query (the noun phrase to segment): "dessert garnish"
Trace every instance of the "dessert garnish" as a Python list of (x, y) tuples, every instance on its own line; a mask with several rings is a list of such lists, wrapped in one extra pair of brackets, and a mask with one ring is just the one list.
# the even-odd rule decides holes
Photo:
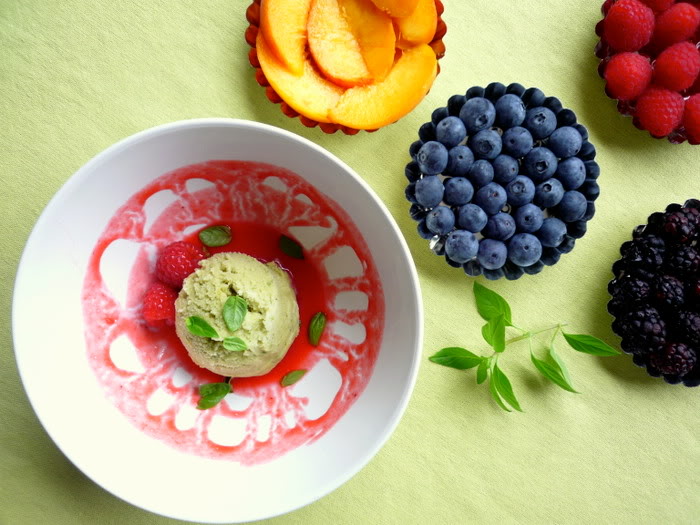
[(293, 239), (285, 235), (281, 235), (279, 241), (279, 246), (281, 251), (287, 255), (296, 259), (304, 259), (303, 249), (299, 243)]
[(309, 324), (308, 334), (309, 336), (309, 340), (313, 346), (317, 346), (324, 331), (326, 323), (326, 315), (322, 312), (317, 312), (312, 318)]
[(205, 410), (216, 406), (228, 394), (232, 391), (232, 387), (230, 383), (226, 382), (219, 383), (211, 383), (200, 385), (198, 390), (200, 397), (197, 406), (198, 409)]
[[(477, 368), (476, 380), (479, 385), (488, 380), (490, 393), (498, 406), (511, 413), (511, 408), (523, 412), (514, 393), (511, 382), (499, 364), (499, 359), (509, 345), (525, 340), (528, 342), (531, 361), (540, 374), (561, 388), (573, 393), (578, 393), (573, 386), (568, 370), (563, 360), (555, 349), (556, 336), (561, 335), (571, 348), (579, 352), (597, 356), (613, 356), (621, 353), (594, 336), (563, 332), (564, 322), (543, 329), (527, 330), (514, 325), (510, 306), (502, 296), (474, 281), (473, 289), (478, 313), (487, 322), (482, 328), (482, 337), (493, 349), (493, 353), (489, 356), (478, 355), (462, 347), (452, 347), (444, 348), (429, 358), (432, 362), (460, 370)], [(519, 334), (512, 338), (506, 339), (506, 329), (514, 330)], [(544, 341), (535, 339), (541, 334), (549, 334)]]
[(297, 369), (299, 370), (294, 370), (286, 374), (280, 381), (281, 386), (284, 387), (291, 386), (297, 382), (306, 374), (307, 370), (301, 369)]
[(204, 229), (199, 232), (198, 237), (202, 244), (209, 247), (218, 247), (223, 246), (231, 242), (232, 236), (231, 227), (224, 225), (219, 225), (217, 226), (212, 226)]

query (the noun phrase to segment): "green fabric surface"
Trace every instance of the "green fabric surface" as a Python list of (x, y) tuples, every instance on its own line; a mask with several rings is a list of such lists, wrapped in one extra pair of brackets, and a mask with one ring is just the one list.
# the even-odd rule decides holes
[[(343, 159), (367, 181), (389, 208), (407, 239), (420, 276), (425, 309), (425, 339), (419, 379), (404, 418), (386, 445), (360, 473), (330, 495), (296, 512), (270, 520), (270, 524), (449, 523), (697, 523), (700, 518), (700, 419), (697, 402), (700, 391), (650, 378), (627, 357), (597, 358), (561, 349), (581, 396), (564, 392), (534, 373), (524, 344), (508, 350), (502, 360), (526, 413), (505, 414), (491, 401), (487, 389), (475, 384), (473, 372), (462, 373), (427, 362), (427, 357), (444, 346), (459, 345), (485, 351), (471, 289), (472, 279), (432, 254), (417, 235), (404, 198), (406, 152), (420, 124), (451, 95), (492, 81), (537, 86), (574, 110), (590, 132), (602, 170), (598, 212), (575, 250), (537, 276), (487, 284), (510, 300), (517, 325), (536, 328), (567, 321), (572, 332), (591, 333), (618, 347), (606, 309), (606, 287), (620, 245), (651, 212), (698, 195), (699, 146), (673, 145), (636, 130), (604, 94), (593, 51), (601, 1), (446, 0), (447, 52), (433, 89), (417, 109), (397, 123), (370, 135), (326, 135), (283, 116), (255, 82), (244, 37), (246, 0), (148, 0), (2, 0), (0, 8), (0, 348), (0, 524), (154, 524), (177, 523), (123, 503), (87, 479), (60, 452), (44, 432), (27, 401), (16, 368), (9, 324), (14, 277), (24, 244), (43, 207), (70, 175), (97, 153), (126, 136), (158, 124), (195, 117), (234, 117), (270, 123), (311, 139)], [(45, 305), (48, 315), (61, 305)]]

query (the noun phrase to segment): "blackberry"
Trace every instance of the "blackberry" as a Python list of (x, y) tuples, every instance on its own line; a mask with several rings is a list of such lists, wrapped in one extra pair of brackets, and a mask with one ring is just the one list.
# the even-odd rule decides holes
[(697, 358), (696, 351), (692, 348), (683, 343), (669, 343), (649, 355), (649, 364), (665, 375), (682, 377), (692, 370), (695, 366), (697, 362)]
[(614, 315), (619, 315), (644, 304), (650, 296), (651, 288), (647, 282), (632, 276), (625, 276), (617, 280), (612, 281), (609, 287), (609, 291), (613, 297), (608, 304), (608, 311)]
[(664, 238), (673, 241), (680, 243), (687, 243), (696, 237), (698, 227), (700, 224), (700, 213), (696, 208), (684, 208), (680, 210), (665, 214), (664, 221), (662, 229)]
[(694, 247), (685, 245), (680, 245), (669, 252), (666, 258), (666, 268), (674, 275), (680, 277), (695, 274), (700, 266), (700, 255)]
[(662, 238), (653, 236), (640, 237), (624, 244), (621, 249), (622, 255), (623, 266), (629, 273), (636, 273), (641, 276), (648, 279), (652, 279), (664, 262), (665, 244)]
[(675, 277), (668, 275), (663, 275), (656, 278), (654, 282), (654, 297), (661, 306), (666, 307), (676, 307), (681, 306), (684, 302), (684, 286), (682, 282)]
[(690, 311), (679, 311), (674, 323), (677, 334), (683, 341), (690, 343), (694, 345), (700, 346), (700, 314)]
[(643, 353), (666, 342), (666, 324), (657, 310), (652, 307), (645, 307), (638, 310), (632, 311), (614, 321), (612, 326), (613, 330), (630, 344), (633, 345), (632, 352), (637, 353)]
[(696, 305), (700, 304), (700, 279), (694, 278), (685, 283), (685, 294), (686, 302), (692, 305)]

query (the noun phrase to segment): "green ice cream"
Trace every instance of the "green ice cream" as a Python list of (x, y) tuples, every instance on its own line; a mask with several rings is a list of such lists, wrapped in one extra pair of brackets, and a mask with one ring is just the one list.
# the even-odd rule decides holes
[[(245, 254), (227, 252), (216, 254), (201, 262), (199, 268), (185, 280), (176, 302), (176, 331), (193, 361), (198, 365), (223, 376), (238, 377), (260, 376), (267, 373), (283, 358), (299, 332), (299, 312), (295, 294), (289, 275), (273, 262), (265, 264)], [(247, 300), (248, 311), (240, 328), (234, 332), (230, 331), (225, 324), (222, 313), (223, 306), (227, 299), (235, 294)], [(186, 326), (186, 319), (194, 315), (203, 319), (217, 331), (220, 341), (192, 334)], [(235, 336), (242, 339), (249, 347), (243, 352), (227, 350), (222, 343), (223, 338)]]

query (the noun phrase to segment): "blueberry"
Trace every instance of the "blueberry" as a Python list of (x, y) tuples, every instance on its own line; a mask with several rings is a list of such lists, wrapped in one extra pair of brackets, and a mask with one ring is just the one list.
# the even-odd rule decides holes
[(586, 220), (586, 221), (590, 220), (594, 217), (595, 213), (595, 203), (590, 201), (587, 204), (586, 212), (582, 218), (581, 220)]
[(542, 252), (541, 259), (540, 259), (542, 263), (548, 266), (552, 266), (558, 262), (561, 256), (561, 252), (556, 248), (550, 248), (543, 248)]
[(568, 253), (572, 251), (575, 245), (576, 239), (568, 235), (565, 235), (564, 239), (558, 247), (561, 253)]
[(459, 208), (458, 213), (457, 224), (459, 228), (475, 233), (480, 232), (486, 225), (488, 221), (488, 216), (480, 207), (474, 204), (465, 204)]
[(556, 176), (566, 190), (571, 190), (576, 189), (581, 186), (586, 177), (586, 170), (583, 161), (577, 157), (571, 157), (559, 162), (557, 167)]
[(433, 124), (437, 126), (440, 121), (449, 116), (448, 107), (439, 107), (434, 110), (431, 115), (431, 120)]
[(519, 167), (518, 161), (509, 155), (499, 154), (492, 162), (494, 173), (494, 180), (500, 184), (504, 185), (510, 182), (518, 175)]
[(448, 148), (456, 146), (466, 138), (466, 129), (462, 121), (457, 116), (448, 116), (439, 122), (436, 126), (436, 136), (437, 140)]
[(466, 274), (473, 277), (476, 277), (482, 274), (482, 268), (480, 264), (477, 260), (469, 261), (463, 265), (463, 269)]
[(499, 212), (489, 218), (486, 226), (482, 231), (483, 237), (504, 241), (512, 237), (516, 229), (516, 223), (514, 219), (510, 214)]
[(558, 247), (562, 242), (567, 232), (566, 224), (556, 217), (549, 217), (544, 219), (541, 228), (537, 231), (537, 235), (541, 243), (544, 247)]
[(519, 266), (516, 265), (509, 261), (504, 264), (503, 268), (504, 276), (509, 280), (515, 280), (521, 277), (524, 273), (523, 269)]
[(538, 183), (548, 179), (553, 176), (557, 169), (558, 163), (556, 156), (546, 147), (535, 147), (526, 155), (523, 161), (523, 167), (525, 172), (531, 177), (534, 182)]
[(440, 173), (446, 168), (448, 160), (448, 152), (444, 145), (436, 141), (425, 142), (418, 152), (415, 159), (418, 163), (422, 172), (427, 175), (435, 175)]
[(494, 270), (502, 267), (506, 262), (508, 253), (508, 249), (504, 243), (500, 241), (484, 238), (479, 243), (479, 248), (477, 256), (479, 262), (484, 269), (489, 270)]
[(461, 264), (465, 263), (477, 255), (479, 247), (479, 242), (472, 232), (461, 230), (455, 230), (449, 234), (445, 242), (445, 252), (450, 259)]
[(535, 194), (535, 186), (531, 179), (523, 175), (519, 175), (506, 186), (507, 202), (514, 206), (522, 206), (531, 202)]
[(494, 130), (487, 129), (478, 132), (470, 137), (469, 141), (469, 145), (473, 152), (476, 158), (494, 159), (500, 154), (502, 147), (502, 141), (500, 135)]
[(557, 115), (557, 122), (559, 127), (568, 126), (572, 126), (576, 124), (577, 119), (575, 114), (572, 110), (568, 109), (562, 109)]
[(436, 132), (435, 125), (431, 122), (426, 122), (420, 127), (418, 132), (419, 138), (425, 142), (432, 141), (436, 140)]
[(427, 214), (425, 208), (417, 204), (412, 204), (409, 210), (409, 214), (414, 221), (420, 221), (424, 219)]
[(444, 235), (451, 231), (454, 227), (455, 222), (455, 218), (454, 214), (450, 208), (441, 205), (434, 208), (430, 211), (426, 217), (426, 224), (428, 229), (435, 234), (440, 235)]
[(405, 191), (405, 196), (408, 201), (412, 203), (417, 204), (418, 202), (416, 197), (415, 190), (416, 183), (410, 183), (406, 186)]
[(510, 128), (516, 126), (520, 126), (523, 122), (525, 118), (526, 112), (525, 106), (521, 98), (513, 94), (506, 94), (495, 102), (496, 116), (496, 125), (504, 129)]
[(444, 192), (444, 187), (442, 181), (436, 176), (426, 176), (419, 180), (415, 184), (415, 199), (417, 203), (427, 208), (432, 208), (438, 205), (442, 200)]
[(533, 147), (533, 138), (530, 132), (526, 129), (522, 127), (514, 127), (505, 131), (502, 136), (503, 152), (516, 158), (524, 157)]
[(546, 97), (542, 105), (542, 106), (547, 108), (551, 110), (555, 115), (559, 113), (563, 108), (561, 101), (555, 97)]
[(461, 145), (450, 149), (448, 153), (448, 164), (444, 171), (445, 175), (458, 176), (464, 176), (468, 174), (474, 162), (474, 156), (471, 150), (467, 146)]
[(452, 96), (448, 99), (447, 107), (449, 115), (455, 116), (459, 116), (460, 111), (462, 107), (466, 101), (466, 96), (457, 94)]
[(491, 102), (485, 98), (481, 97), (469, 98), (463, 106), (460, 111), (459, 117), (463, 122), (469, 135), (471, 135), (479, 131), (490, 128), (494, 124), (496, 113), (495, 108)]
[(544, 102), (546, 98), (545, 94), (539, 89), (534, 87), (526, 89), (522, 96), (522, 98), (528, 108), (541, 106)]
[(447, 253), (446, 252), (444, 256), (447, 264), (453, 267), (458, 268), (462, 266), (462, 263), (459, 263), (451, 259)]
[(506, 89), (506, 93), (513, 94), (521, 98), (525, 91), (525, 87), (518, 83), (512, 83), (508, 85)]
[(529, 275), (535, 275), (541, 272), (544, 267), (544, 263), (540, 262), (542, 261), (537, 261), (537, 262), (530, 266), (522, 268), (524, 272), (525, 273)]
[(580, 192), (584, 194), (588, 201), (595, 201), (599, 197), (600, 193), (600, 189), (598, 184), (596, 180), (590, 179), (586, 179), (579, 189)]
[(542, 246), (538, 238), (531, 234), (527, 233), (518, 233), (511, 238), (508, 245), (508, 259), (518, 266), (525, 267), (530, 266), (538, 261), (542, 254)]
[(481, 159), (482, 160), (477, 160), (473, 163), (467, 176), (476, 188), (482, 187), (493, 181), (494, 177), (494, 169), (492, 165), (489, 161)]
[(409, 182), (414, 182), (418, 180), (421, 176), (420, 168), (416, 162), (412, 161), (406, 165), (405, 170), (405, 175)]
[(495, 103), (499, 99), (506, 93), (506, 86), (499, 82), (493, 82), (488, 84), (484, 91), (484, 97), (490, 100)]
[(498, 280), (504, 276), (504, 273), (503, 268), (498, 268), (494, 270), (484, 269), (483, 271), (483, 275), (486, 279), (496, 281), (494, 280)]
[(519, 208), (515, 211), (514, 216), (516, 227), (519, 232), (532, 233), (540, 229), (544, 220), (544, 216), (542, 210), (534, 204), (530, 203)]
[(415, 159), (416, 156), (423, 144), (423, 140), (417, 140), (412, 143), (409, 148), (409, 153), (411, 157), (411, 158)]
[(433, 239), (434, 235), (427, 227), (426, 220), (424, 219), (418, 223), (417, 227), (417, 231), (420, 237), (427, 240)]
[(578, 156), (585, 161), (593, 160), (596, 155), (596, 150), (594, 146), (590, 142), (584, 141), (579, 152)]
[(587, 221), (583, 220), (579, 220), (568, 224), (567, 227), (567, 234), (576, 239), (580, 238), (584, 236), (587, 230)]
[(586, 170), (586, 178), (596, 179), (600, 176), (600, 168), (598, 164), (592, 160), (584, 162)]
[(460, 177), (454, 177), (447, 179), (443, 182), (444, 186), (444, 194), (443, 198), (445, 203), (451, 206), (459, 206), (469, 203), (474, 194), (474, 189), (471, 183), (466, 178)]
[(566, 158), (575, 156), (581, 148), (583, 140), (579, 132), (574, 127), (566, 126), (554, 130), (549, 138), (548, 145), (549, 149), (559, 158)]
[(479, 97), (483, 97), (485, 92), (484, 88), (479, 86), (473, 86), (467, 90), (466, 95), (465, 93), (465, 98), (468, 99)]
[(564, 192), (564, 195), (561, 201), (554, 209), (554, 214), (565, 222), (572, 222), (580, 220), (586, 212), (587, 204), (585, 196), (581, 193), (575, 190)]
[(473, 200), (473, 202), (479, 206), (489, 215), (493, 215), (499, 212), (503, 208), (507, 201), (506, 190), (497, 183), (491, 182), (478, 190)]
[(556, 129), (557, 123), (557, 119), (555, 115), (550, 109), (543, 107), (535, 107), (527, 111), (523, 126), (530, 131), (534, 139), (543, 139), (548, 137)]
[(550, 208), (556, 206), (562, 199), (565, 191), (560, 181), (554, 178), (545, 181), (537, 185), (534, 199), (534, 203), (543, 208)]
[(577, 123), (571, 127), (574, 127), (579, 133), (584, 141), (588, 140), (589, 136), (589, 134), (587, 128), (581, 124)]

